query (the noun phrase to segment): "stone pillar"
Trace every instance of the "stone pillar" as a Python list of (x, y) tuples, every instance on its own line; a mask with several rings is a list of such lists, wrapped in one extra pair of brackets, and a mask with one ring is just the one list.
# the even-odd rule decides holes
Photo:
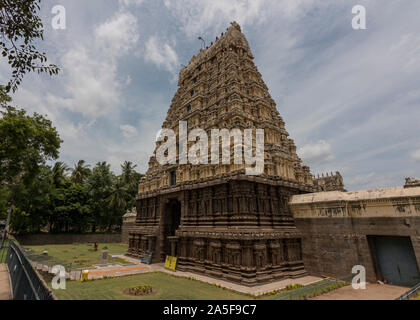
[(134, 238), (133, 240), (134, 235), (131, 233), (129, 233), (129, 245), (128, 252), (131, 253), (133, 252), (134, 246), (134, 240), (133, 242)]
[(142, 245), (141, 247), (142, 239), (142, 235), (140, 234), (137, 235), (136, 248), (136, 252), (138, 255), (142, 254)]
[(179, 252), (177, 255), (177, 251), (179, 238), (178, 236), (172, 236), (167, 238), (170, 242), (171, 250), (171, 256), (173, 256), (174, 257), (179, 255)]
[(261, 243), (255, 243), (254, 246), (254, 259), (255, 257), (254, 263), (257, 269), (262, 269), (266, 267), (266, 246), (264, 243), (260, 242)]
[(148, 246), (147, 250), (150, 252), (153, 252), (155, 248), (155, 240), (156, 236), (154, 235), (147, 235), (146, 237), (148, 241)]
[(248, 267), (252, 267), (253, 263), (253, 245), (252, 241), (246, 240), (243, 244), (243, 249), (242, 262), (243, 266)]

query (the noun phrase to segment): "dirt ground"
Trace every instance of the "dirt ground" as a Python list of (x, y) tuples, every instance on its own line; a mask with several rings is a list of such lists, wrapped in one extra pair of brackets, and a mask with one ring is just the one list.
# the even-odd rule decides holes
[(312, 299), (310, 300), (393, 300), (397, 298), (401, 295), (409, 290), (411, 288), (388, 285), (374, 284), (367, 283), (365, 290), (359, 289), (357, 290), (353, 289), (351, 285), (343, 287)]
[(0, 264), (0, 300), (10, 300), (11, 298), (10, 286), (10, 282), (8, 273), (7, 269), (6, 264)]

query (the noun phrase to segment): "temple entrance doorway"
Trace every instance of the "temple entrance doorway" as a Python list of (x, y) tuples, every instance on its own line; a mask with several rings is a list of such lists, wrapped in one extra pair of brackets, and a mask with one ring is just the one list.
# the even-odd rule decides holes
[(374, 260), (376, 267), (379, 279), (389, 284), (393, 285), (411, 287), (420, 282), (420, 280), (418, 268), (410, 237), (375, 236), (368, 237), (373, 245), (374, 252), (376, 255)]
[(164, 255), (171, 255), (171, 245), (168, 237), (175, 236), (176, 231), (179, 227), (181, 222), (181, 203), (176, 199), (170, 199), (168, 203), (165, 206), (163, 218), (163, 236), (164, 242), (163, 251)]

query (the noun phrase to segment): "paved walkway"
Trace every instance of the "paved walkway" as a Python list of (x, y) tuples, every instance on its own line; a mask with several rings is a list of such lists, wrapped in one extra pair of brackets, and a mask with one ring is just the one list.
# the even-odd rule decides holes
[(9, 276), (6, 264), (0, 264), (0, 300), (11, 300), (12, 296), (11, 298), (10, 283)]
[(374, 284), (367, 283), (365, 290), (358, 289), (358, 290), (353, 289), (351, 285), (335, 290), (323, 295), (316, 297), (310, 300), (393, 300), (397, 298), (410, 289), (411, 288), (388, 285)]
[(89, 271), (89, 279), (93, 279), (100, 278), (104, 276), (118, 276), (131, 275), (139, 273), (149, 272), (153, 271), (151, 267), (147, 265), (136, 266), (130, 267), (124, 267), (120, 265), (119, 266), (103, 267), (98, 267), (98, 268), (91, 271)]

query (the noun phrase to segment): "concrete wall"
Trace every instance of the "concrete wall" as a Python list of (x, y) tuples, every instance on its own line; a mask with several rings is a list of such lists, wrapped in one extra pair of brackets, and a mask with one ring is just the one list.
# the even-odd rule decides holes
[(341, 276), (350, 275), (353, 265), (362, 265), (366, 268), (368, 281), (377, 281), (377, 274), (374, 261), (375, 256), (371, 251), (369, 236), (410, 236), (418, 266), (420, 266), (420, 188), (387, 188), (367, 191), (347, 192), (327, 192), (294, 196), (291, 200), (290, 205), (297, 227), (302, 234), (302, 254), (306, 270), (313, 275)]
[(101, 243), (117, 243), (121, 242), (121, 234), (35, 234), (31, 235), (16, 236), (16, 238), (20, 244), (25, 245), (35, 245), (58, 244), (86, 243), (92, 243), (96, 242)]

